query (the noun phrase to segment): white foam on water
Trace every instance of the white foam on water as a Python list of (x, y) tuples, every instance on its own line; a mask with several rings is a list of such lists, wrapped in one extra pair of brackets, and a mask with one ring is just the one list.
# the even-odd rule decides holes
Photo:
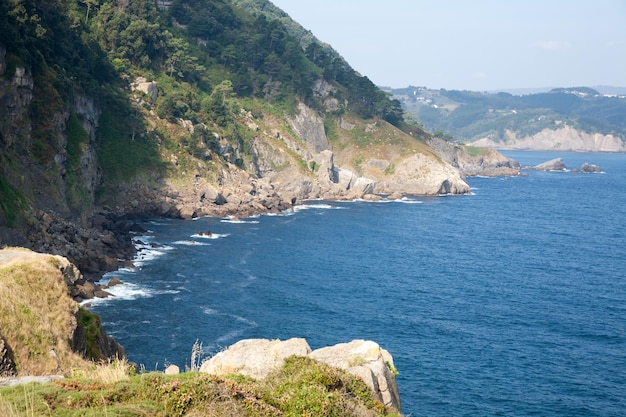
[(234, 218), (226, 218), (221, 220), (222, 223), (243, 224), (258, 224), (259, 222), (258, 220), (254, 220)]
[(106, 303), (112, 301), (120, 301), (124, 300), (127, 301), (134, 300), (138, 298), (143, 298), (155, 296), (154, 290), (131, 283), (126, 282), (114, 286), (105, 290), (114, 297), (100, 298), (96, 298), (83, 300), (80, 304), (91, 304), (93, 305)]
[(227, 233), (225, 234), (211, 233), (210, 235), (208, 234), (194, 234), (189, 237), (191, 237), (197, 239), (217, 239), (226, 237), (231, 235)]
[(211, 244), (203, 242), (198, 242), (194, 240), (179, 240), (181, 241), (176, 241), (171, 243), (175, 245), (188, 246), (208, 246)]

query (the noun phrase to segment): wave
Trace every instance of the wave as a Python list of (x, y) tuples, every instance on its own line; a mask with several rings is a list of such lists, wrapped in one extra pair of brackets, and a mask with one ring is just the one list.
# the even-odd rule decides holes
[(372, 200), (368, 200), (360, 198), (352, 200), (352, 202), (366, 203), (375, 204), (387, 204), (391, 203), (410, 204), (422, 204), (423, 201), (407, 197), (403, 197), (400, 199), (395, 199), (389, 200), (391, 199)]
[(166, 254), (169, 251), (173, 250), (174, 248), (170, 246), (160, 244), (154, 241), (154, 235), (146, 235), (138, 236), (132, 239), (134, 245), (137, 252), (136, 256), (132, 260), (133, 265), (136, 267), (141, 267), (146, 263)]
[(171, 243), (175, 245), (188, 246), (207, 246), (211, 245), (209, 243), (199, 242), (198, 242), (194, 240), (179, 240)]
[(226, 237), (230, 235), (231, 234), (222, 234), (214, 233), (208, 234), (204, 233), (200, 234), (201, 233), (197, 233), (192, 235), (189, 237), (200, 239), (217, 239)]
[(255, 220), (251, 220), (231, 219), (222, 219), (221, 222), (223, 223), (242, 224), (258, 224), (259, 222), (260, 221)]

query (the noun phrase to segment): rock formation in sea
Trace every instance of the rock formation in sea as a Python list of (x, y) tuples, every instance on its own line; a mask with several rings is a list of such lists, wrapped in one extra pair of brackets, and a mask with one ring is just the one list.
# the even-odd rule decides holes
[(362, 379), (372, 391), (377, 399), (386, 406), (401, 410), (400, 396), (395, 376), (396, 372), (391, 354), (373, 341), (357, 340), (319, 349), (312, 351), (307, 341), (301, 338), (293, 338), (288, 340), (246, 339), (236, 343), (207, 360), (203, 362), (199, 371), (215, 375), (240, 374), (263, 380), (270, 372), (282, 366), (284, 359), (292, 355), (309, 357), (332, 366), (340, 368)]
[(567, 167), (564, 162), (563, 159), (559, 157), (539, 164), (531, 167), (527, 167), (527, 169), (537, 170), (542, 171), (566, 171)]

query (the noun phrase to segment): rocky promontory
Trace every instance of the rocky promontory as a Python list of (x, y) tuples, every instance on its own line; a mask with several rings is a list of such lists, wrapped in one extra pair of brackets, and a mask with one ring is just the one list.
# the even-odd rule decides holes
[(2, 373), (6, 375), (46, 375), (64, 373), (90, 366), (90, 362), (126, 357), (125, 350), (102, 329), (99, 317), (83, 309), (72, 299), (71, 294), (83, 278), (79, 270), (64, 257), (33, 252), (27, 249), (11, 248), (0, 250), (0, 290), (3, 295), (0, 299), (0, 315), (3, 319), (0, 330), (0, 361)]

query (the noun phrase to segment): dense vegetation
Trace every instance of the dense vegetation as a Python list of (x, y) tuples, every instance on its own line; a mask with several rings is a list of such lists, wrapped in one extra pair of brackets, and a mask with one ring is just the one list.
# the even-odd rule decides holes
[(405, 108), (429, 130), (445, 135), (450, 135), (461, 141), (469, 141), (489, 136), (503, 139), (505, 130), (511, 130), (519, 137), (532, 135), (544, 129), (556, 129), (564, 124), (589, 133), (613, 134), (626, 140), (626, 99), (613, 96), (605, 96), (592, 89), (584, 87), (566, 89), (562, 88), (543, 93), (515, 96), (504, 92), (492, 94), (478, 92), (451, 90), (431, 90), (413, 87), (394, 89), (392, 94), (402, 102)]
[[(56, 115), (67, 110), (78, 96), (94, 97), (101, 112), (97, 137), (98, 162), (104, 176), (98, 196), (116, 188), (113, 182), (135, 179), (138, 175), (168, 170), (161, 151), (186, 152), (193, 157), (210, 154), (214, 161), (228, 161), (244, 169), (252, 158), (249, 143), (252, 134), (238, 118), (242, 107), (258, 116), (267, 111), (281, 117), (294, 111), (297, 101), (302, 101), (322, 114), (335, 116), (348, 113), (360, 118), (378, 117), (408, 131), (400, 103), (376, 87), (369, 79), (358, 74), (330, 47), (321, 43), (267, 1), (203, 0), (175, 0), (167, 3), (169, 7), (159, 8), (154, 0), (10, 0), (0, 3), (0, 45), (7, 49), (5, 79), (10, 79), (18, 66), (29, 68), (35, 80), (35, 91), (28, 112), (34, 140), (20, 153), (29, 155), (44, 167), (52, 164), (53, 158), (61, 152), (55, 131)], [(77, 157), (85, 142), (86, 134), (72, 115), (68, 124), (69, 187), (68, 205), (77, 212), (89, 205), (89, 194), (78, 184)], [(157, 81), (159, 90), (157, 99), (147, 97), (133, 104), (129, 84), (138, 77)], [(323, 79), (331, 85), (339, 107), (329, 111), (313, 91), (314, 82)], [(191, 121), (193, 133), (179, 134), (147, 120), (150, 110), (161, 119), (176, 123), (181, 119)], [(228, 142), (233, 152), (219, 152), (218, 137)], [(8, 185), (2, 187), (4, 195), (12, 192)], [(8, 183), (0, 170), (0, 184)]]
[(11, 0), (0, 5), (0, 42), (6, 46), (9, 55), (30, 65), (37, 74), (53, 71), (53, 85), (63, 98), (71, 89), (68, 84), (78, 83), (85, 89), (93, 90), (123, 74), (134, 75), (151, 75), (163, 78), (164, 96), (157, 104), (164, 115), (179, 117), (183, 116), (195, 121), (206, 121), (220, 112), (220, 94), (214, 94), (219, 86), (232, 86), (231, 92), (241, 97), (259, 97), (270, 101), (291, 100), (296, 97), (314, 105), (311, 87), (317, 78), (323, 77), (329, 81), (338, 82), (350, 100), (346, 109), (364, 117), (379, 116), (395, 123), (401, 121), (402, 113), (398, 105), (366, 78), (355, 73), (344, 60), (337, 56), (332, 57), (317, 41), (310, 42), (306, 53), (300, 42), (291, 35), (281, 21), (267, 18), (263, 13), (254, 16), (224, 0), (175, 0), (167, 10), (159, 10), (153, 0), (118, 1), (110, 0)]

